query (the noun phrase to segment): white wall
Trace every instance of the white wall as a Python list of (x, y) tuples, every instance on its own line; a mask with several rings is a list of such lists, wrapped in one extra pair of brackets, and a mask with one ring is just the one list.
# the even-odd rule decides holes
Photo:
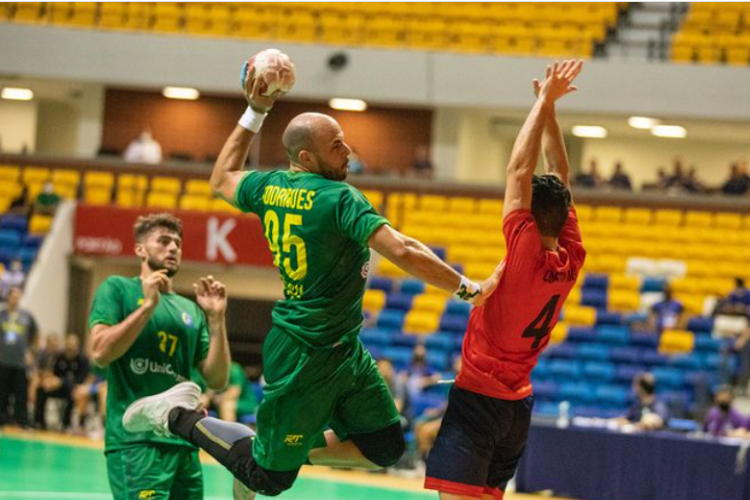
[(39, 99), (37, 107), (37, 122), (36, 139), (37, 145), (36, 149), (37, 153), (72, 157), (76, 155), (76, 148), (78, 121), (78, 113), (76, 108), (66, 101), (45, 100)]
[(36, 141), (37, 103), (34, 101), (14, 101), (0, 100), (0, 151), (12, 153), (20, 153), (25, 145), (30, 153), (35, 151)]
[(673, 161), (676, 156), (682, 157), (685, 167), (696, 166), (700, 180), (709, 185), (715, 186), (720, 184), (727, 178), (729, 165), (740, 158), (750, 156), (750, 144), (744, 145), (740, 144), (673, 139), (646, 137), (642, 139), (589, 139), (584, 142), (583, 151), (583, 168), (587, 169), (591, 159), (596, 157), (601, 174), (607, 177), (611, 174), (615, 161), (622, 161), (635, 186), (639, 186), (646, 182), (655, 182), (657, 169), (662, 166), (671, 171)]

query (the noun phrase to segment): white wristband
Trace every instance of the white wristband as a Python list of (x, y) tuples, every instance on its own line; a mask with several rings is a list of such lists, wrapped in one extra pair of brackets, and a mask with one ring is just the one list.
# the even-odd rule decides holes
[(460, 299), (465, 301), (470, 302), (478, 295), (481, 293), (481, 286), (478, 284), (473, 282), (464, 276), (462, 274), (460, 283), (458, 288), (454, 294)]
[(238, 123), (240, 126), (256, 134), (260, 129), (268, 113), (261, 113), (257, 112), (248, 106), (245, 112), (240, 119)]

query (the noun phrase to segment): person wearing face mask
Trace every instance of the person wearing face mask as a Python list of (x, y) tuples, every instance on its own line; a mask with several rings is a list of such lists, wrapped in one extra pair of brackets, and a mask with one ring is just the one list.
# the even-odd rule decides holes
[(671, 288), (667, 284), (663, 291), (664, 296), (663, 300), (657, 303), (652, 306), (650, 320), (652, 328), (661, 331), (668, 329), (680, 328), (682, 323), (684, 308), (683, 304), (673, 296)]
[(727, 387), (723, 387), (716, 392), (714, 400), (715, 404), (706, 415), (703, 426), (704, 432), (716, 437), (721, 437), (733, 435), (744, 432), (749, 423), (748, 419), (733, 408), (733, 396), (731, 390)]

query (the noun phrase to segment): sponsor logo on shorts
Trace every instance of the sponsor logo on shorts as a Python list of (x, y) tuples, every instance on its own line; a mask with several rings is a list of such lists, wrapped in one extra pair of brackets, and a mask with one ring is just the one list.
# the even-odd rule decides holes
[(170, 363), (160, 363), (143, 358), (133, 358), (130, 362), (131, 371), (137, 375), (145, 375), (146, 373), (163, 374), (170, 375), (180, 382), (188, 380), (181, 375), (176, 373)]
[(363, 279), (367, 279), (370, 269), (370, 262), (368, 261), (362, 266), (361, 271), (361, 276)]
[(302, 443), (303, 435), (290, 434), (285, 437), (284, 442), (287, 446), (298, 446), (302, 445)]
[(156, 493), (156, 491), (154, 490), (143, 490), (139, 492), (139, 494), (138, 498), (142, 500), (148, 499), (153, 497)]
[(186, 312), (182, 312), (182, 321), (188, 326), (192, 326), (193, 324), (193, 319), (191, 315)]

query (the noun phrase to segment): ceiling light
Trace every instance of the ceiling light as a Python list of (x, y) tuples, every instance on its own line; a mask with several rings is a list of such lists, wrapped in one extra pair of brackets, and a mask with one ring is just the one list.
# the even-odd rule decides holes
[(358, 99), (332, 98), (329, 102), (329, 106), (334, 109), (338, 110), (351, 111), (365, 111), (367, 108), (367, 104), (365, 101)]
[(28, 101), (33, 99), (34, 95), (33, 90), (26, 88), (22, 88), (4, 87), (0, 95), (3, 99), (24, 101)]
[(572, 134), (578, 137), (589, 138), (603, 138), (607, 137), (607, 131), (604, 127), (598, 126), (591, 126), (580, 125), (572, 127)]
[(199, 98), (200, 94), (198, 90), (193, 88), (181, 87), (165, 87), (162, 92), (162, 95), (168, 98), (175, 99), (191, 100), (195, 100)]
[(634, 116), (628, 119), (628, 124), (632, 127), (637, 129), (641, 129), (648, 130), (661, 123), (660, 120), (648, 117)]
[(672, 125), (657, 125), (651, 129), (651, 133), (655, 136), (659, 137), (674, 138), (684, 138), (687, 136), (687, 132), (685, 128), (680, 126)]

